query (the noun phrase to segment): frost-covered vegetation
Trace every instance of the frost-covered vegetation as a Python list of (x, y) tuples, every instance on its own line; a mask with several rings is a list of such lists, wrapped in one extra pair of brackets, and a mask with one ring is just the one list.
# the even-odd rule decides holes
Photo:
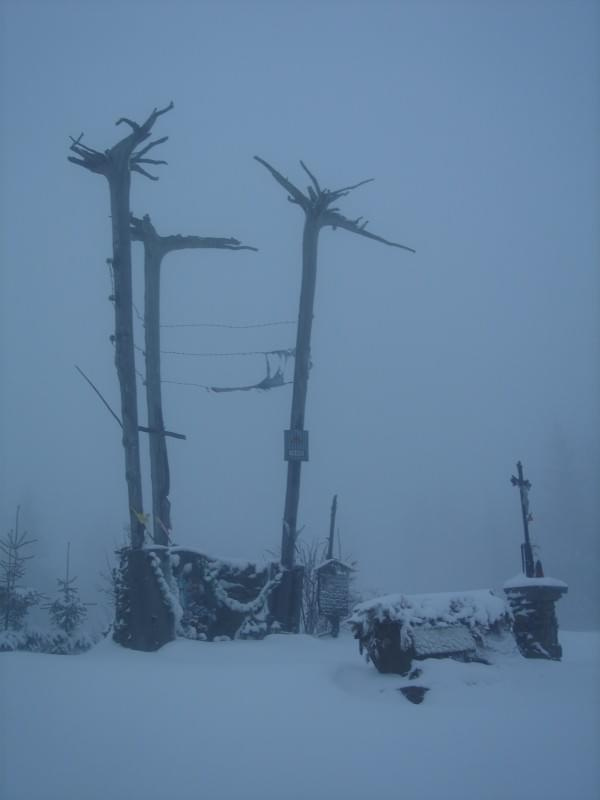
[[(75, 578), (69, 577), (69, 549), (67, 553), (67, 567), (65, 579), (58, 579), (58, 597), (51, 602), (41, 605), (47, 598), (36, 589), (22, 584), (26, 571), (26, 564), (34, 555), (28, 550), (36, 540), (28, 538), (28, 532), (20, 530), (20, 512), (17, 508), (15, 526), (0, 542), (0, 613), (0, 652), (26, 650), (31, 652), (57, 654), (74, 654), (83, 652), (91, 647), (96, 638), (79, 630), (87, 615), (87, 605), (80, 600)], [(48, 610), (52, 630), (28, 626), (28, 611), (38, 606)]]

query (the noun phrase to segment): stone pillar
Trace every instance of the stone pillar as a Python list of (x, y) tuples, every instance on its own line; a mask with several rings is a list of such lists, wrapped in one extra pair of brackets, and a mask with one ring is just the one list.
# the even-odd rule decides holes
[(504, 588), (514, 618), (513, 631), (519, 651), (525, 658), (540, 658), (554, 660), (560, 660), (562, 656), (562, 648), (558, 640), (558, 624), (554, 605), (569, 588), (564, 582), (550, 578), (531, 578), (521, 575), (505, 583)]

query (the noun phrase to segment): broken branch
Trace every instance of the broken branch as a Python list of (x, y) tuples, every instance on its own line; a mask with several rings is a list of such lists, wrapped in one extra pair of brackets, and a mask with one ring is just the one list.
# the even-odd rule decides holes
[(163, 248), (166, 253), (174, 250), (191, 249), (217, 249), (240, 250), (250, 250), (258, 253), (258, 248), (251, 246), (242, 245), (236, 238), (212, 237), (203, 237), (191, 235), (189, 236), (176, 235), (172, 236), (160, 237)]
[(133, 163), (139, 164), (144, 163), (156, 165), (166, 165), (168, 162), (165, 160), (160, 160), (148, 158), (138, 158), (133, 159)]
[(153, 181), (157, 181), (159, 180), (158, 176), (154, 176), (149, 173), (135, 162), (131, 162), (130, 165), (130, 170), (133, 172), (137, 172), (142, 175)]
[(140, 129), (140, 125), (137, 123), (125, 117), (121, 117), (115, 123), (117, 126), (124, 123), (130, 126), (134, 132), (138, 132)]
[(151, 149), (158, 145), (163, 143), (167, 141), (169, 137), (165, 136), (151, 142), (139, 151), (133, 155), (136, 160), (140, 157), (144, 155)]
[(321, 194), (321, 189), (319, 184), (314, 174), (310, 171), (302, 160), (299, 161), (302, 167), (308, 175), (313, 183), (317, 194)]
[(66, 157), (70, 162), (83, 167), (95, 173), (102, 174), (106, 174), (101, 163), (94, 163), (84, 159), (80, 159), (70, 156)]
[(253, 157), (266, 168), (267, 168), (277, 182), (286, 189), (293, 199), (292, 201), (302, 206), (303, 210), (307, 210), (310, 206), (308, 198), (293, 184), (266, 161), (258, 156)]
[(366, 222), (361, 226), (357, 225), (357, 222), (350, 220), (338, 213), (330, 211), (325, 211), (321, 217), (321, 224), (324, 226), (330, 226), (334, 229), (338, 227), (345, 229), (351, 232), (382, 243), (387, 245), (397, 247), (415, 253), (414, 249), (386, 239), (382, 237), (369, 232), (365, 230)]
[(351, 191), (361, 186), (374, 181), (374, 177), (369, 179), (366, 179), (357, 183), (356, 184), (341, 188), (342, 189), (332, 191), (330, 194), (333, 198), (337, 198), (343, 196), (347, 194)]

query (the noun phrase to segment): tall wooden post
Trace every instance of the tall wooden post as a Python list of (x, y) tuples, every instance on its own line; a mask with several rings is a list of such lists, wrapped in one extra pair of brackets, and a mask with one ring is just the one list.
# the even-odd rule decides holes
[[(304, 227), (302, 252), (303, 264), (295, 353), (295, 363), (290, 424), (290, 431), (305, 431), (305, 413), (310, 363), (310, 349), (316, 281), (318, 236), (319, 232), (318, 219), (307, 214)], [(293, 568), (295, 560), (295, 547), (300, 490), (300, 484), (302, 460), (288, 459), (288, 465), (281, 556), (281, 563), (287, 569)]]
[(149, 217), (145, 215), (142, 220), (131, 216), (131, 235), (133, 240), (142, 242), (144, 247), (145, 307), (144, 312), (146, 389), (152, 494), (153, 536), (155, 544), (168, 545), (171, 526), (171, 509), (169, 497), (170, 477), (166, 439), (168, 435), (183, 438), (164, 429), (161, 383), (160, 334), (160, 277), (162, 261), (165, 255), (176, 250), (193, 249), (257, 250), (256, 248), (242, 245), (237, 239), (231, 238), (188, 236), (162, 236), (158, 234)]
[(328, 544), (327, 556), (327, 560), (331, 560), (333, 557), (333, 552), (335, 529), (335, 524), (337, 509), (337, 493), (333, 497), (330, 515), (330, 526)]
[[(385, 244), (413, 252), (412, 248), (392, 242), (365, 230), (367, 222), (361, 222), (362, 218), (351, 220), (342, 215), (339, 210), (331, 205), (354, 189), (372, 180), (368, 180), (336, 190), (321, 189), (319, 183), (303, 162), (299, 162), (311, 181), (305, 194), (262, 158), (255, 156), (256, 160), (263, 165), (287, 192), (289, 201), (300, 206), (305, 215), (305, 220), (302, 244), (302, 277), (296, 346), (296, 356), (290, 428), (292, 437), (301, 438), (305, 430), (305, 414), (310, 356), (310, 345), (316, 282), (318, 239), (320, 230), (324, 227), (341, 228)], [(294, 568), (298, 508), (300, 494), (301, 458), (288, 458), (288, 466), (281, 549), (281, 565), (288, 571)], [(298, 618), (297, 610), (288, 606), (282, 613), (284, 628), (293, 629), (293, 620)], [(292, 604), (298, 593), (291, 591), (282, 593)]]
[(128, 494), (128, 506), (132, 548), (140, 549), (144, 542), (143, 503), (139, 443), (137, 397), (134, 344), (130, 220), (130, 195), (131, 171), (135, 171), (153, 180), (158, 179), (148, 173), (141, 164), (160, 164), (165, 163), (145, 156), (152, 148), (165, 141), (167, 137), (151, 142), (139, 150), (134, 149), (150, 136), (152, 128), (158, 117), (173, 108), (173, 103), (160, 110), (155, 109), (142, 125), (125, 118), (118, 119), (116, 125), (125, 123), (132, 129), (131, 133), (103, 153), (82, 144), (83, 134), (72, 140), (71, 149), (78, 157), (69, 156), (69, 161), (105, 177), (109, 183), (113, 249), (111, 262), (114, 279), (115, 330), (114, 334), (115, 360), (121, 395), (122, 440), (125, 457), (125, 472)]

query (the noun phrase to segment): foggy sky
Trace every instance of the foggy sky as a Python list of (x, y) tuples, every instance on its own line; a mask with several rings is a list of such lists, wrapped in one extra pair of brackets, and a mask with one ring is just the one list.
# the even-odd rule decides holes
[[(311, 436), (311, 460), (303, 469), (299, 522), (307, 539), (326, 537), (331, 496), (339, 493), (338, 522), (345, 555), (359, 561), (359, 585), (381, 592), (497, 587), (520, 569), (521, 522), (517, 491), (508, 482), (520, 458), (531, 481), (532, 534), (548, 573), (571, 584), (561, 617), (573, 625), (599, 625), (600, 426), (599, 7), (595, 2), (113, 2), (4, 2), (0, 6), (1, 130), (0, 525), (6, 532), (20, 503), (23, 523), (39, 541), (30, 576), (48, 590), (63, 566), (66, 541), (84, 590), (93, 595), (105, 554), (121, 543), (128, 514), (119, 428), (72, 367), (84, 369), (118, 411), (119, 394), (109, 337), (114, 328), (106, 258), (112, 253), (106, 180), (66, 162), (70, 134), (101, 150), (127, 133), (114, 122), (123, 115), (142, 122), (153, 108), (174, 101), (175, 109), (159, 119), (153, 132), (170, 137), (155, 155), (168, 160), (156, 184), (133, 175), (132, 210), (150, 214), (159, 232), (237, 237), (261, 252), (180, 251), (163, 263), (163, 321), (244, 324), (296, 319), (303, 215), (252, 156), (259, 154), (304, 189), (300, 158), (330, 189), (374, 177), (340, 204), (343, 214), (368, 218), (372, 231), (417, 249), (416, 256), (331, 228), (321, 233), (306, 424)], [(187, 442), (169, 441), (175, 540), (214, 555), (260, 559), (279, 549), (285, 486), (282, 433), (289, 423), (291, 386), (266, 393), (211, 394), (192, 387), (164, 385), (165, 426), (188, 435)], [(262, 350), (294, 346), (293, 326), (249, 330), (163, 329), (162, 348), (200, 352)], [(163, 378), (231, 386), (258, 381), (265, 375), (262, 358), (200, 359), (163, 356)], [(143, 306), (142, 253), (134, 244), (136, 304)], [(141, 421), (146, 418), (142, 385), (138, 387)]]

